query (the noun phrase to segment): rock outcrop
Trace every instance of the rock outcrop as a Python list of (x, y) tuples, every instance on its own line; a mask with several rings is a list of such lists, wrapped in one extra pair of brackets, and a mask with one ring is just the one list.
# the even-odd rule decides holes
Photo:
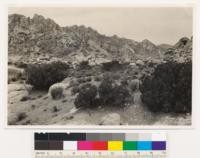
[(174, 62), (182, 63), (187, 62), (192, 60), (192, 38), (190, 39), (186, 37), (184, 37), (180, 39), (175, 45), (168, 49), (167, 50), (164, 54), (164, 60), (169, 61), (176, 61)]

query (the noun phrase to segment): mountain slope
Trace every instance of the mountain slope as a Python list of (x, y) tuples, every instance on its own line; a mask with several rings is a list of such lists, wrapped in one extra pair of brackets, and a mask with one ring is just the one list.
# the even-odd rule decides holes
[(158, 47), (162, 50), (165, 51), (170, 48), (174, 46), (167, 44), (161, 44), (156, 46)]
[(72, 61), (88, 59), (96, 60), (99, 59), (114, 60), (118, 60), (123, 62), (128, 61), (134, 61), (138, 59), (145, 59), (149, 57), (153, 58), (160, 59), (160, 55), (164, 51), (158, 47), (151, 42), (147, 40), (143, 40), (142, 42), (137, 42), (133, 40), (129, 39), (121, 38), (115, 35), (110, 37), (100, 34), (96, 31), (89, 27), (81, 26), (61, 27), (52, 20), (36, 14), (31, 18), (16, 14), (11, 14), (13, 15), (9, 15), (9, 19), (8, 48), (9, 56), (19, 56), (19, 59), (27, 62), (36, 61), (41, 59), (45, 59), (50, 60), (53, 58), (61, 58), (67, 61)]
[(186, 37), (184, 37), (180, 39), (175, 45), (168, 49), (167, 50), (164, 54), (164, 59), (167, 60), (181, 62), (191, 61), (192, 59), (192, 38), (190, 39)]

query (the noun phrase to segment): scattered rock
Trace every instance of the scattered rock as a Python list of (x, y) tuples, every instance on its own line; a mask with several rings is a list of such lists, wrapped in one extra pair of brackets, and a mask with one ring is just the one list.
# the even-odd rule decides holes
[(120, 125), (121, 124), (120, 120), (121, 121), (120, 115), (117, 113), (113, 113), (105, 115), (102, 119), (101, 117), (100, 125)]
[(25, 119), (27, 116), (28, 115), (24, 112), (19, 112), (21, 113), (18, 113), (17, 117), (17, 121), (21, 121)]
[(136, 65), (143, 66), (144, 64), (145, 63), (141, 60), (137, 60), (136, 63)]
[(71, 120), (75, 117), (71, 115), (69, 116), (68, 117), (67, 115), (66, 120)]
[(24, 96), (19, 100), (22, 101), (26, 101), (32, 99), (28, 96)]
[(58, 106), (53, 106), (52, 112), (58, 112), (60, 110), (56, 107)]

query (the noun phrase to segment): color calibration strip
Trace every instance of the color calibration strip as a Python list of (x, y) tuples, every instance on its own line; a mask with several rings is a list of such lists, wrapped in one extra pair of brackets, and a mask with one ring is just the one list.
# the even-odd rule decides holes
[(161, 134), (137, 133), (125, 133), (127, 134), (119, 133), (69, 133), (71, 134), (63, 133), (35, 133), (35, 150), (69, 150), (73, 151), (80, 150), (89, 150), (87, 151), (94, 150), (99, 150), (120, 151), (128, 150), (141, 151), (145, 151), (166, 150), (166, 138), (165, 134)]

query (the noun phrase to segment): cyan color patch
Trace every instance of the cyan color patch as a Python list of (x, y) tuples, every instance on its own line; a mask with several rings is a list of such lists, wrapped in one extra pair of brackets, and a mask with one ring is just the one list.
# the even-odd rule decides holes
[(152, 141), (138, 141), (137, 144), (137, 150), (152, 150)]

